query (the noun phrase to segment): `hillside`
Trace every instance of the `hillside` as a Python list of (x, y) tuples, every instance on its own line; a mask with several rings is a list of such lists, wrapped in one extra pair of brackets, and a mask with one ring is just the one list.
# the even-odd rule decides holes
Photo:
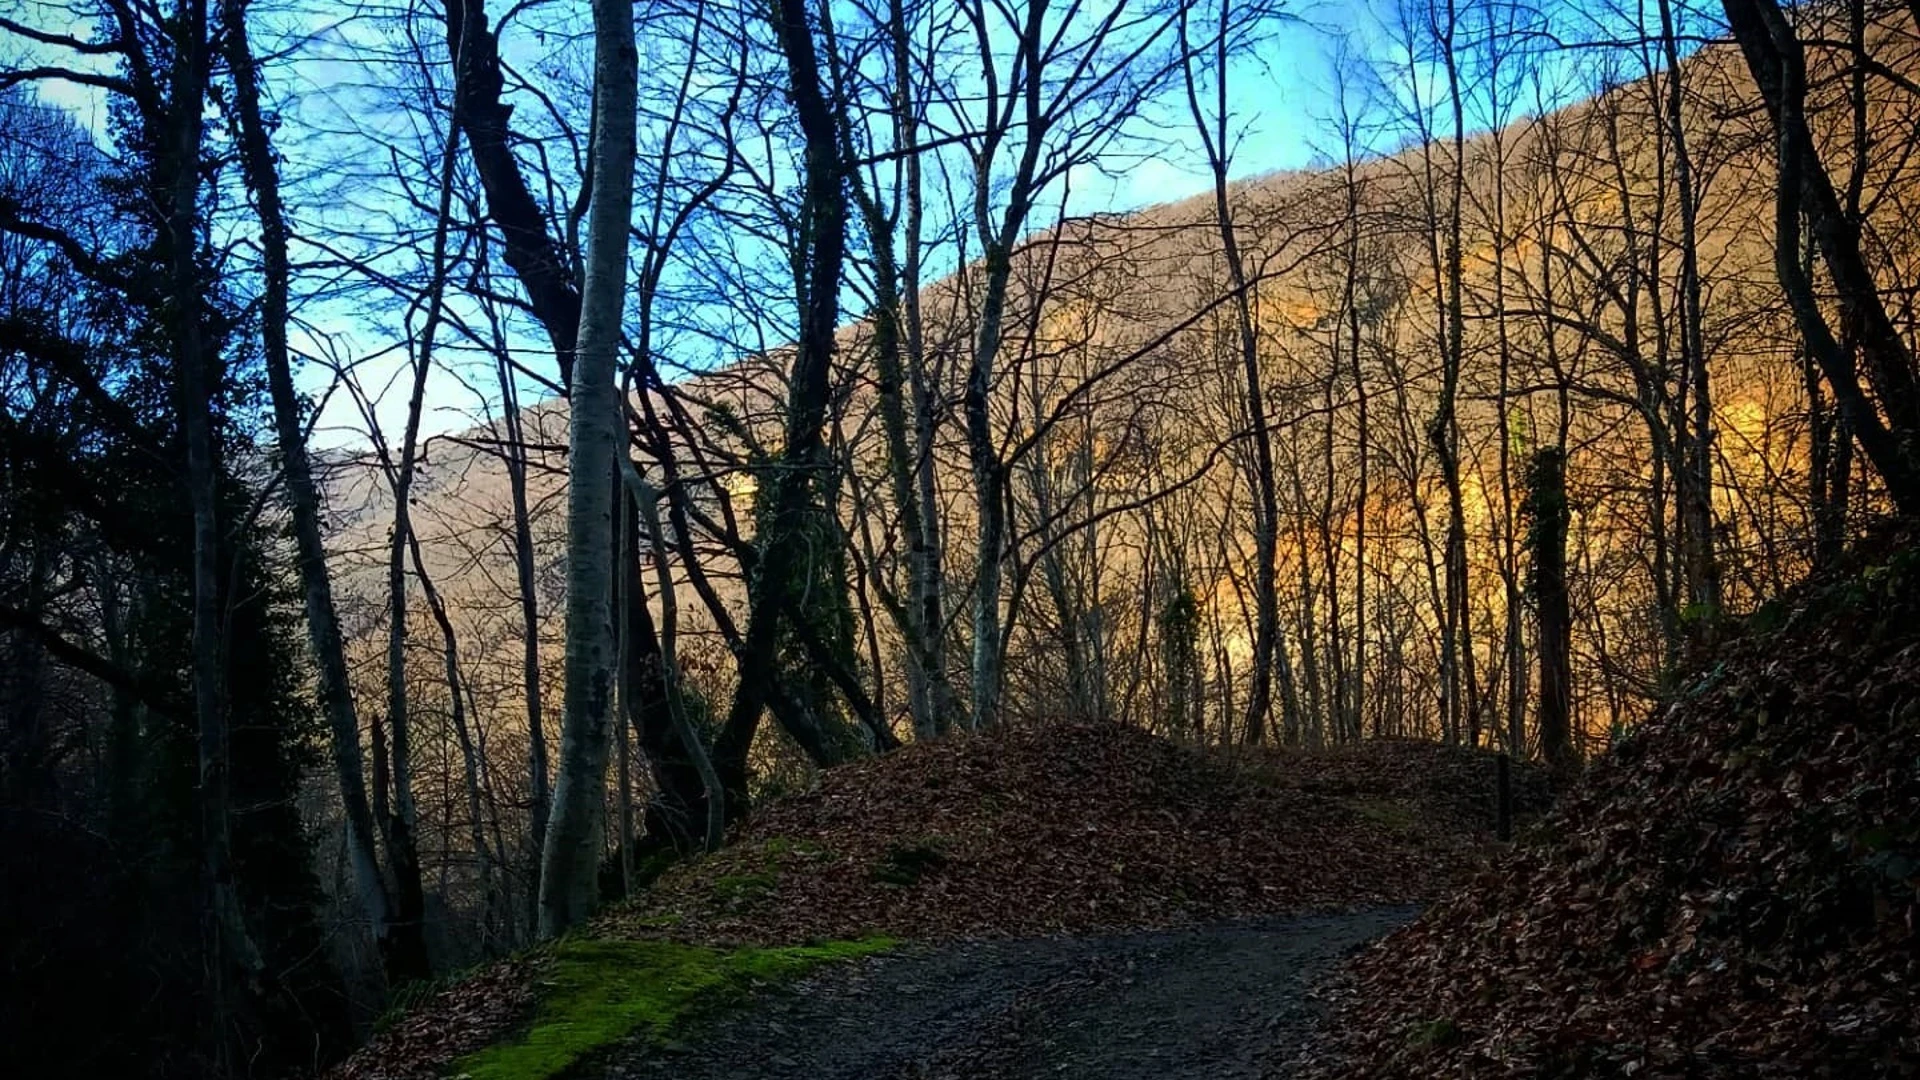
[[(798, 941), (916, 943), (901, 954), (807, 976), (792, 994), (771, 974), (702, 997), (677, 1019), (581, 1053), (603, 1075), (1034, 1077), (1159, 1075), (1169, 1059), (1214, 1076), (1349, 1078), (1903, 1077), (1919, 1068), (1920, 723), (1920, 554), (1906, 537), (1874, 543), (1849, 565), (1760, 610), (1706, 660), (1669, 706), (1607, 756), (1509, 851), (1486, 864), (1490, 758), (1434, 745), (1384, 742), (1333, 752), (1258, 753), (1236, 760), (1199, 755), (1138, 732), (1075, 724), (929, 745), (824, 773), (818, 788), (773, 801), (722, 853), (670, 871), (648, 895), (599, 921), (594, 937), (611, 947), (773, 950)], [(508, 962), (430, 1002), (356, 1058), (342, 1075), (360, 1080), (420, 1076), (525, 1028), (551, 983), (548, 953)], [(1400, 920), (1403, 904), (1441, 897), (1425, 914), (1371, 948), (1316, 996), (1334, 1009), (1310, 1042), (1311, 1008), (1294, 994), (1346, 949)], [(1355, 907), (1354, 921), (1232, 921)], [(1544, 806), (1542, 778), (1523, 770), (1517, 785), (1523, 812)], [(1186, 924), (1193, 930), (1127, 937), (1136, 928)], [(1247, 1032), (1262, 1032), (1271, 1052), (1249, 1049)]]
[(1920, 1072), (1920, 640), (1920, 553), (1901, 543), (1758, 613), (1740, 635), (1686, 684), (1674, 703), (1599, 764), (1541, 825), (1533, 841), (1360, 958), (1335, 998), (1340, 1004), (1304, 1075), (1320, 1078), (1557, 1077), (1897, 1077)]
[[(1687, 396), (1675, 357), (1672, 176), (1659, 135), (1662, 85), (1648, 76), (1466, 140), (1463, 233), (1468, 340), (1460, 410), (1470, 589), (1486, 628), (1475, 644), (1492, 714), (1524, 704), (1501, 679), (1518, 663), (1521, 474), (1529, 447), (1565, 444), (1582, 573), (1574, 711), (1591, 738), (1630, 722), (1649, 699), (1677, 627), (1647, 614), (1674, 603), (1681, 531), (1671, 484), (1687, 436), (1672, 429)], [(1006, 343), (991, 402), (1002, 449), (1033, 440), (1011, 466), (1016, 533), (1008, 558), (1010, 707), (1026, 716), (1143, 712), (1147, 689), (1112, 686), (1103, 702), (1057, 698), (1094, 695), (1063, 637), (1099, 614), (1109, 666), (1154, 669), (1153, 615), (1173, 588), (1191, 590), (1209, 635), (1204, 686), (1209, 722), (1226, 724), (1234, 688), (1247, 682), (1248, 478), (1220, 245), (1208, 197), (1040, 227), (1017, 252)], [(1438, 593), (1426, 582), (1444, 499), (1423, 427), (1436, 399), (1440, 292), (1424, 146), (1241, 182), (1230, 193), (1252, 286), (1288, 530), (1278, 556), (1297, 632), (1292, 661), (1322, 658), (1303, 694), (1335, 699), (1362, 685), (1368, 730), (1419, 738), (1438, 734), (1431, 716), (1392, 704), (1426, 694), (1440, 662), (1432, 636)], [(1791, 320), (1772, 279), (1770, 150), (1737, 52), (1714, 45), (1686, 61), (1686, 121), (1701, 192), (1697, 215), (1707, 349), (1714, 369), (1715, 495), (1730, 607), (1741, 610), (1802, 571), (1816, 516), (1799, 493), (1820, 452)], [(520, 665), (506, 469), (482, 430), (429, 443), (415, 516), (428, 572), (448, 599), (469, 667), (507, 685)], [(834, 487), (857, 611), (874, 628), (860, 655), (898, 712), (906, 680), (884, 594), (900, 594), (905, 559), (876, 409), (868, 326), (855, 310), (842, 336), (834, 428), (848, 481)], [(754, 467), (740, 438), (708, 420), (720, 406), (771, 447), (785, 378), (775, 354), (678, 376), (693, 430), (667, 419), (671, 439), (702, 456), (685, 480), (719, 519), (751, 532)], [(939, 418), (928, 453), (953, 592), (969, 588), (974, 525), (959, 403), (978, 266), (923, 289), (924, 369)], [(371, 614), (357, 625), (377, 636), (387, 515), (380, 481), (343, 466), (332, 477), (341, 594)], [(564, 402), (528, 409), (528, 442), (538, 445), (530, 482), (543, 611), (558, 611)], [(700, 689), (725, 695), (727, 658), (713, 615), (676, 569), (687, 656)], [(1906, 258), (1909, 190), (1894, 163), (1866, 163), (1862, 183), (1890, 261)], [(705, 568), (730, 619), (743, 613), (737, 558), (702, 527)], [(1875, 26), (1877, 56), (1893, 71), (1913, 66), (1910, 37)], [(520, 740), (525, 711), (510, 699), (481, 718), (505, 741)], [(1815, 111), (1840, 139), (1835, 80), (1820, 80)], [(1380, 626), (1361, 639), (1365, 577), (1392, 584), (1372, 593)], [(1869, 126), (1894, 130), (1910, 120), (1899, 102), (1879, 107)], [(433, 683), (439, 658), (420, 653), (421, 681)], [(1816, 69), (1836, 62), (1825, 46), (1812, 51)]]
[[(1493, 766), (1490, 756), (1425, 744), (1389, 743), (1342, 754), (1259, 755), (1239, 762), (1215, 761), (1131, 728), (1073, 724), (934, 743), (828, 772), (815, 790), (781, 799), (757, 814), (727, 850), (666, 874), (638, 904), (608, 918), (609, 930), (651, 925), (694, 940), (801, 940), (879, 933), (917, 940), (1111, 930), (1343, 905), (1411, 903), (1435, 896), (1475, 862), (1491, 837)], [(1520, 783), (1523, 815), (1544, 808), (1544, 783), (1529, 770)]]

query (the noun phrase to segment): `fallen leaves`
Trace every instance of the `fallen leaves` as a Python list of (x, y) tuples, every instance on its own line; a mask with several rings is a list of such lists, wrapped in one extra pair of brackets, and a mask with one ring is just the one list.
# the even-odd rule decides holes
[[(825, 772), (816, 788), (762, 806), (721, 852), (667, 872), (646, 895), (597, 919), (591, 935), (608, 941), (668, 939), (707, 946), (784, 945), (878, 935), (920, 941), (1144, 928), (1259, 914), (1425, 901), (1482, 866), (1493, 819), (1493, 760), (1485, 754), (1419, 743), (1381, 742), (1332, 752), (1262, 751), (1227, 759), (1115, 725), (1061, 724), (929, 743)], [(547, 953), (494, 965), (415, 1006), (334, 1074), (340, 1080), (423, 1080), (528, 1023)], [(1514, 770), (1521, 814), (1545, 807), (1546, 785), (1531, 770)]]
[(1600, 763), (1546, 822), (1544, 842), (1521, 849), (1360, 958), (1330, 996), (1337, 1008), (1323, 1040), (1300, 1064), (1309, 1077), (1863, 1077), (1920, 1075), (1920, 728), (1920, 557), (1903, 550), (1872, 574), (1812, 589), (1793, 606), (1772, 610), (1698, 678), (1667, 709)]
[[(1061, 724), (921, 745), (828, 772), (815, 790), (779, 800), (760, 811), (726, 850), (666, 874), (644, 898), (603, 918), (599, 933), (665, 933), (691, 940), (766, 943), (883, 933), (919, 940), (1137, 928), (1270, 912), (1426, 900), (1476, 866), (1493, 820), (1491, 757), (1419, 743), (1384, 742), (1336, 752), (1262, 752), (1229, 761), (1117, 725)], [(1539, 777), (1518, 771), (1524, 802), (1539, 807), (1546, 797)], [(771, 885), (746, 895), (732, 884), (751, 877)]]
[(532, 1014), (544, 956), (534, 955), (499, 961), (462, 976), (402, 1011), (342, 1065), (328, 1074), (334, 1080), (432, 1080), (442, 1075), (447, 1064), (484, 1047)]

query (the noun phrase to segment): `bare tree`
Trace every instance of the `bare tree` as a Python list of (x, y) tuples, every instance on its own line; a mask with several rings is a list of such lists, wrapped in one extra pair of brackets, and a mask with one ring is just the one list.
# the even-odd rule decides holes
[(334, 770), (342, 804), (346, 851), (360, 902), (372, 922), (389, 981), (399, 983), (427, 977), (430, 972), (422, 921), (398, 918), (376, 858), (374, 822), (366, 791), (359, 722), (348, 679), (344, 645), (330, 577), (320, 519), (320, 500), (309, 459), (305, 425), (293, 381), (288, 336), (290, 297), (289, 238), (270, 133), (264, 121), (259, 80), (247, 33), (245, 0), (226, 0), (223, 11), (226, 58), (234, 85), (242, 165), (260, 221), (263, 258), (262, 342), (282, 469), (284, 473), (303, 588), (309, 640), (316, 663), (321, 706), (328, 721)]
[(541, 870), (540, 932), (553, 937), (579, 924), (590, 912), (594, 901), (616, 658), (610, 599), (612, 594), (615, 470), (622, 425), (615, 376), (621, 334), (636, 145), (638, 59), (631, 6), (611, 0), (594, 0), (594, 116), (586, 259), (577, 349), (571, 371), (566, 688), (559, 773)]
[(1543, 755), (1556, 770), (1570, 769), (1578, 760), (1570, 722), (1571, 664), (1571, 620), (1568, 597), (1566, 552), (1569, 509), (1567, 500), (1564, 450), (1556, 446), (1540, 449), (1530, 462), (1527, 483), (1527, 514), (1530, 524), (1528, 543), (1532, 558), (1531, 588), (1538, 619), (1539, 695), (1537, 726)]
[[(738, 652), (739, 681), (714, 755), (730, 800), (743, 796), (746, 752), (761, 713), (780, 693), (774, 646), (783, 624), (805, 635), (804, 619), (797, 618), (791, 580), (801, 554), (797, 542), (826, 462), (824, 435), (845, 246), (847, 166), (840, 120), (825, 94), (810, 15), (803, 0), (782, 0), (772, 18), (786, 66), (788, 89), (803, 140), (804, 170), (802, 247), (794, 263), (803, 269), (799, 342), (793, 353), (780, 456), (781, 469), (775, 476), (749, 592), (748, 624)], [(818, 744), (808, 751), (818, 756), (832, 753)]]
[[(1214, 213), (1233, 297), (1233, 312), (1239, 341), (1249, 433), (1254, 449), (1255, 500), (1252, 509), (1255, 556), (1253, 588), (1256, 610), (1250, 691), (1242, 736), (1251, 744), (1264, 741), (1271, 702), (1272, 675), (1278, 630), (1277, 575), (1278, 504), (1274, 476), (1274, 456), (1266, 409), (1266, 391), (1248, 281), (1229, 198), (1229, 47), (1235, 24), (1232, 0), (1219, 0), (1216, 20), (1204, 53), (1188, 47), (1188, 13), (1183, 5), (1179, 20), (1188, 104), (1205, 153), (1213, 184)], [(1201, 82), (1194, 64), (1201, 56), (1209, 57), (1215, 78), (1211, 125), (1201, 102)]]
[[(1915, 460), (1916, 435), (1920, 433), (1920, 390), (1916, 389), (1912, 357), (1904, 339), (1890, 319), (1861, 248), (1859, 229), (1845, 214), (1810, 131), (1805, 110), (1807, 83), (1803, 46), (1787, 17), (1774, 0), (1727, 0), (1723, 5), (1729, 24), (1774, 121), (1779, 175), (1774, 264), (1809, 350), (1814, 353), (1855, 438), (1886, 484), (1888, 495), (1903, 513), (1920, 513), (1920, 463)], [(1800, 260), (1801, 223), (1804, 219), (1834, 286), (1843, 319), (1856, 335), (1855, 343), (1866, 359), (1877, 401), (1867, 397), (1846, 351), (1828, 323)]]
[(222, 377), (219, 349), (204, 334), (199, 251), (202, 231), (200, 170), (213, 48), (206, 8), (202, 0), (181, 0), (171, 21), (171, 69), (166, 86), (166, 128), (158, 133), (161, 173), (168, 177), (162, 221), (167, 268), (166, 287), (173, 319), (170, 347), (185, 446), (185, 483), (192, 516), (192, 679), (200, 791), (198, 805), (202, 834), (202, 871), (206, 894), (213, 1042), (220, 1071), (236, 1071), (240, 1049), (232, 1035), (245, 985), (265, 975), (263, 961), (245, 924), (235, 878), (231, 834), (231, 773), (222, 610), (221, 532), (212, 396)]
[[(1076, 7), (1056, 11), (1048, 0), (1033, 0), (1018, 8), (1000, 8), (969, 0), (960, 13), (972, 34), (985, 85), (976, 110), (949, 97), (947, 103), (965, 129), (962, 139), (973, 172), (971, 228), (981, 248), (981, 274), (963, 402), (976, 525), (971, 726), (978, 730), (997, 724), (1003, 682), (1001, 588), (1007, 529), (1005, 504), (1008, 467), (1000, 452), (990, 400), (1003, 337), (1015, 248), (1040, 201), (1052, 186), (1113, 142), (1144, 100), (1161, 88), (1177, 61), (1174, 7), (1118, 3), (1097, 17)], [(1003, 203), (996, 214), (994, 200), (1004, 156), (1012, 158)], [(1010, 35), (1011, 50), (1000, 45)]]

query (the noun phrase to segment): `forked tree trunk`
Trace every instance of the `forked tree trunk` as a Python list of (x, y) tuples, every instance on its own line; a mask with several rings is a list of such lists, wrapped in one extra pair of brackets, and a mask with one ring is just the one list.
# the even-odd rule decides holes
[(994, 242), (986, 255), (985, 300), (963, 398), (977, 529), (975, 567), (970, 725), (976, 732), (998, 724), (1000, 693), (1003, 681), (1000, 665), (1000, 599), (1006, 526), (1004, 496), (1006, 474), (995, 445), (990, 408), (990, 394), (1010, 271), (1010, 256), (1006, 246)]
[[(897, 605), (897, 619), (905, 648), (910, 708), (916, 739), (931, 739), (943, 733), (949, 720), (944, 711), (952, 692), (935, 688), (946, 680), (933, 640), (941, 628), (928, 620), (938, 615), (937, 603), (930, 613), (928, 604), (932, 576), (927, 527), (915, 475), (918, 457), (931, 451), (924, 444), (916, 449), (908, 438), (906, 395), (906, 340), (900, 291), (901, 274), (893, 243), (891, 225), (875, 194), (856, 184), (874, 255), (875, 298), (873, 343), (882, 429), (887, 448), (889, 481), (899, 517), (899, 529), (908, 547), (906, 600)], [(911, 124), (902, 122), (902, 150), (912, 153)]]
[[(983, 298), (962, 400), (977, 525), (973, 624), (971, 728), (980, 731), (998, 724), (1003, 677), (1002, 666), (1001, 588), (1006, 530), (1006, 500), (1007, 470), (995, 445), (990, 396), (1001, 340), (1011, 273), (1013, 246), (1030, 210), (1043, 132), (1029, 129), (1004, 216), (997, 226), (988, 218), (987, 201), (991, 188), (990, 155), (983, 155), (976, 166), (975, 225), (985, 247)], [(1032, 71), (1025, 87), (1027, 117), (1034, 124), (1039, 116), (1039, 71)], [(1021, 47), (1030, 64), (1038, 69), (1038, 24), (1024, 29)]]
[[(1774, 120), (1778, 164), (1775, 267), (1807, 345), (1817, 359), (1847, 426), (1885, 483), (1888, 496), (1903, 515), (1920, 514), (1920, 453), (1914, 446), (1920, 431), (1920, 396), (1911, 352), (1890, 317), (1862, 252), (1859, 226), (1847, 217), (1820, 158), (1805, 116), (1806, 76), (1804, 54), (1798, 36), (1775, 0), (1722, 0), (1728, 23)], [(1861, 386), (1852, 356), (1836, 337), (1799, 259), (1802, 217), (1831, 278), (1842, 319), (1865, 361), (1875, 394), (1870, 398)]]
[(384, 443), (378, 448), (382, 464), (388, 469), (394, 498), (394, 514), (389, 546), (388, 577), (389, 603), (387, 725), (390, 738), (389, 774), (392, 786), (391, 812), (381, 820), (396, 884), (396, 919), (424, 936), (426, 905), (418, 847), (418, 814), (413, 792), (411, 719), (406, 676), (406, 656), (408, 640), (407, 549), (413, 538), (411, 519), (412, 489), (419, 461), (419, 432), (448, 276), (447, 246), (451, 223), (455, 141), (451, 132), (442, 147), (435, 226), (429, 257), (429, 278), (398, 465), (394, 464)]
[(1681, 229), (1681, 372), (1689, 391), (1689, 415), (1675, 418), (1684, 452), (1680, 465), (1685, 481), (1678, 485), (1684, 540), (1684, 559), (1690, 604), (1710, 641), (1719, 621), (1722, 601), (1720, 576), (1714, 538), (1712, 440), (1714, 435), (1708, 360), (1706, 354), (1697, 236), (1698, 198), (1686, 132), (1681, 62), (1671, 0), (1658, 0), (1662, 48), (1667, 68), (1665, 110), (1672, 150)]
[(1214, 126), (1210, 132), (1198, 95), (1198, 78), (1190, 51), (1185, 67), (1188, 103), (1209, 161), (1215, 219), (1231, 286), (1249, 438), (1254, 448), (1253, 484), (1255, 495), (1252, 518), (1255, 547), (1254, 583), (1255, 615), (1251, 683), (1243, 731), (1247, 743), (1264, 742), (1271, 712), (1274, 661), (1278, 631), (1277, 579), (1278, 509), (1272, 439), (1266, 413), (1265, 388), (1248, 280), (1228, 197), (1228, 119), (1227, 55), (1231, 5), (1229, 0), (1220, 0), (1218, 25), (1211, 45), (1215, 81)]
[[(705, 816), (702, 846), (707, 851), (717, 850), (722, 843), (727, 817), (725, 790), (687, 710), (681, 685), (677, 654), (678, 628), (678, 606), (658, 504), (660, 494), (641, 476), (629, 457), (622, 453), (618, 462), (645, 531), (661, 603), (657, 665), (666, 712), (681, 751), (699, 778), (705, 801)], [(658, 775), (658, 769), (670, 755), (648, 753), (656, 765), (656, 786), (664, 792), (675, 786)], [(646, 613), (646, 607), (637, 587), (630, 591), (629, 602), (637, 613)], [(690, 808), (692, 800), (681, 800)]]
[[(501, 387), (507, 444), (503, 449), (513, 511), (513, 548), (522, 632), (521, 680), (529, 742), (528, 768), (530, 865), (537, 866), (542, 853), (551, 809), (550, 769), (544, 718), (543, 690), (541, 682), (539, 630), (540, 623), (535, 561), (536, 556), (527, 490), (527, 449), (504, 339), (495, 323), (496, 372)], [(537, 921), (538, 875), (532, 875), (526, 911)]]
[(780, 629), (790, 624), (818, 663), (822, 653), (796, 607), (792, 579), (801, 552), (794, 538), (805, 528), (818, 471), (825, 466), (824, 434), (845, 244), (846, 176), (841, 133), (823, 87), (805, 0), (780, 0), (771, 14), (786, 63), (790, 95), (804, 141), (804, 243), (795, 263), (807, 268), (801, 283), (800, 334), (790, 373), (781, 462), (770, 497), (771, 510), (760, 538), (749, 593), (748, 625), (738, 650), (738, 685), (712, 758), (730, 803), (744, 803), (746, 754), (764, 709), (785, 710), (784, 725), (816, 762), (834, 761), (837, 752), (824, 729), (779, 684), (777, 646)]
[(1457, 19), (1454, 0), (1446, 0), (1445, 66), (1453, 125), (1452, 138), (1453, 153), (1446, 237), (1446, 325), (1440, 400), (1428, 435), (1438, 457), (1449, 506), (1443, 560), (1446, 583), (1445, 623), (1450, 636), (1444, 647), (1450, 656), (1452, 707), (1456, 731), (1471, 747), (1479, 744), (1481, 721), (1473, 642), (1457, 412), (1456, 405), (1465, 352), (1463, 220), (1465, 173), (1465, 122), (1459, 60), (1454, 48)]

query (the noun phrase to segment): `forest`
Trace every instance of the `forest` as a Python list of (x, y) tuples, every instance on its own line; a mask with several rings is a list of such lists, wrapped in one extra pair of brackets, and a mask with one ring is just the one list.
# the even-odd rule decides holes
[[(1727, 697), (1728, 671), (1786, 679), (1795, 655), (1826, 687), (1905, 686), (1907, 521), (1920, 513), (1920, 4), (1884, 0), (31, 0), (0, 10), (0, 1056), (27, 1076), (286, 1077), (324, 1074), (372, 1038), (525, 1023), (527, 965), (579, 963), (579, 944), (620, 925), (688, 948), (762, 947), (721, 957), (755, 980), (917, 940), (1158, 927), (1177, 922), (1452, 897), (1424, 917), (1495, 933), (1497, 905), (1609, 861), (1523, 853), (1501, 887), (1469, 884), (1470, 866), (1564, 794), (1540, 842), (1585, 852), (1581, 822), (1684, 819), (1643, 771), (1779, 736), (1811, 695)], [(1891, 715), (1849, 848), (1875, 948), (1920, 897), (1920, 741), (1892, 691), (1820, 715)], [(1480, 1057), (1405, 1075), (1708, 1075), (1596, 1059)], [(1363, 1010), (1449, 998), (1396, 961), (1366, 960)], [(1415, 1011), (1423, 1053), (1466, 1055), (1481, 1028)], [(1399, 1075), (1350, 1041), (1298, 1075)], [(416, 1069), (348, 1063), (346, 1077), (437, 1076), (482, 1039)], [(1909, 1033), (1869, 1057), (1874, 1069), (1920, 1068)], [(1437, 957), (1447, 936), (1413, 923), (1403, 954)], [(1705, 910), (1738, 890), (1688, 892), (1671, 910)], [(1911, 994), (1912, 956), (1876, 992)], [(1877, 637), (1814, 645), (1867, 619)], [(463, 1075), (590, 1075), (463, 1066)]]

